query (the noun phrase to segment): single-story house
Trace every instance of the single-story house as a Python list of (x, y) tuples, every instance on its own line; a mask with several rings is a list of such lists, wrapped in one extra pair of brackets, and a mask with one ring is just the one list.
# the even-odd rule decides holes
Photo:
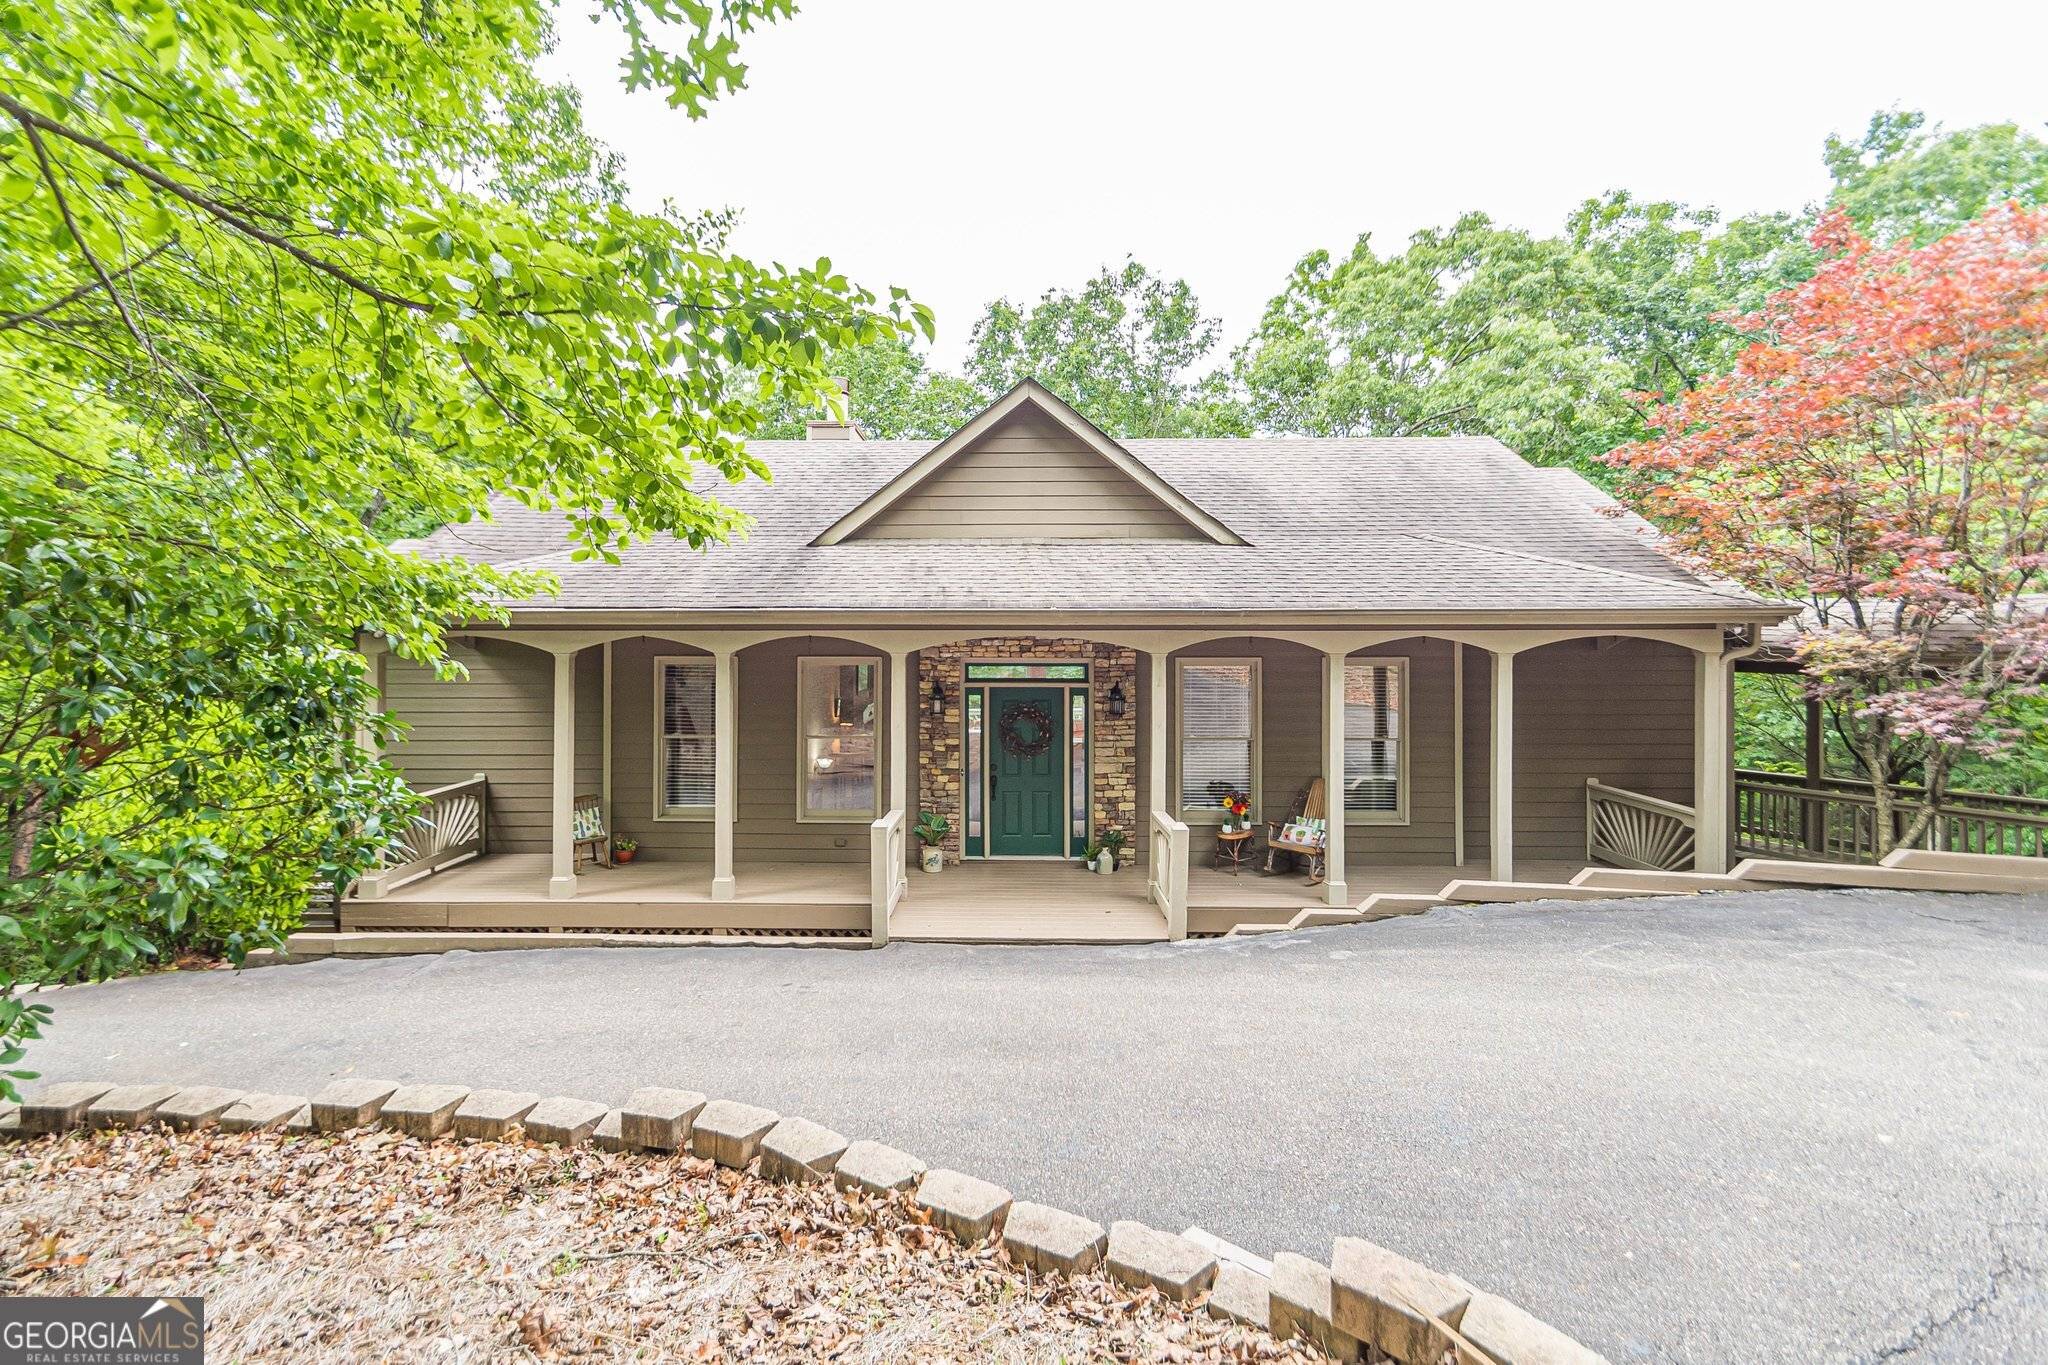
[[(469, 677), (447, 683), (365, 641), (384, 701), (410, 729), (387, 755), (432, 802), (411, 842), (341, 905), (342, 927), (998, 938), (1172, 938), (1469, 875), (1542, 880), (1599, 858), (1631, 865), (1725, 870), (1729, 856), (1732, 663), (1792, 609), (1687, 573), (1658, 551), (1648, 530), (1569, 470), (1533, 468), (1492, 438), (1113, 440), (1039, 383), (1025, 381), (942, 441), (867, 440), (850, 420), (813, 422), (807, 441), (755, 443), (775, 478), (715, 491), (754, 520), (748, 535), (703, 551), (660, 537), (605, 563), (569, 555), (562, 517), (496, 498), (489, 521), (445, 527), (404, 549), (553, 572), (558, 594), (509, 604), (509, 623), (461, 626), (453, 646)], [(1325, 876), (1263, 857), (1264, 821), (1287, 822), (1324, 793)], [(922, 813), (944, 818), (944, 870), (920, 876), (910, 831)], [(1130, 867), (1105, 877), (1083, 873), (1078, 856), (1116, 830)], [(1249, 802), (1254, 840), (1218, 839), (1233, 796)], [(603, 866), (604, 835), (638, 843), (630, 865)]]

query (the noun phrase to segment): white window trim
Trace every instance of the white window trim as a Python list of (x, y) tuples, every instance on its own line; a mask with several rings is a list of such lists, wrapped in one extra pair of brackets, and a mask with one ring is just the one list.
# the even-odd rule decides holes
[[(666, 807), (665, 684), (666, 666), (682, 663), (710, 665), (714, 699), (711, 736), (715, 757), (718, 740), (716, 729), (717, 716), (716, 691), (721, 682), (716, 656), (709, 654), (657, 655), (653, 660), (652, 727), (652, 818), (657, 821), (694, 823), (711, 822), (715, 816), (715, 804), (670, 808)], [(615, 825), (618, 819), (615, 815), (610, 817)]]
[[(1185, 732), (1184, 679), (1186, 667), (1245, 665), (1251, 669), (1251, 746), (1250, 750), (1252, 819), (1256, 822), (1265, 820), (1262, 765), (1263, 693), (1262, 659), (1256, 656), (1241, 657), (1199, 655), (1174, 658), (1173, 728), (1170, 785), (1178, 807), (1182, 791), (1182, 772), (1186, 739)], [(1191, 826), (1221, 826), (1224, 813), (1219, 809), (1180, 807), (1177, 818)]]
[[(795, 817), (797, 823), (834, 825), (869, 824), (882, 816), (885, 773), (883, 763), (887, 738), (886, 729), (893, 700), (885, 695), (883, 657), (879, 655), (797, 655), (794, 664), (793, 712), (794, 744), (793, 758)], [(809, 811), (806, 803), (804, 674), (806, 665), (868, 665), (874, 667), (876, 716), (874, 727), (876, 754), (873, 809), (869, 812), (850, 811), (815, 814)], [(910, 719), (913, 737), (917, 732), (915, 716)], [(912, 763), (916, 761), (915, 744), (911, 745)]]
[[(1354, 826), (1396, 827), (1410, 825), (1410, 753), (1414, 731), (1413, 696), (1411, 685), (1411, 659), (1406, 656), (1350, 656), (1344, 661), (1347, 671), (1352, 665), (1363, 666), (1392, 667), (1396, 670), (1397, 708), (1400, 729), (1396, 737), (1397, 765), (1397, 809), (1391, 812), (1353, 812), (1344, 808), (1344, 822), (1347, 828)], [(1340, 804), (1344, 795), (1347, 778), (1340, 773), (1337, 793)], [(1346, 729), (1347, 744), (1354, 738)]]

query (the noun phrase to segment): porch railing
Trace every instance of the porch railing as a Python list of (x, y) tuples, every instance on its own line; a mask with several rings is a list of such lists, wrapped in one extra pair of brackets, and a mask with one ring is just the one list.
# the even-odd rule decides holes
[(373, 900), (400, 883), (483, 855), (487, 850), (489, 786), (486, 774), (479, 773), (466, 780), (418, 792), (425, 803), (383, 856), (382, 865), (360, 881), (354, 893), (360, 898)]
[[(1878, 857), (1876, 801), (1866, 784), (1832, 777), (1810, 786), (1801, 775), (1742, 769), (1736, 772), (1736, 841), (1741, 851), (1824, 861), (1874, 864)], [(2048, 800), (1975, 792), (1950, 792), (1937, 807), (1920, 846), (1941, 851), (2048, 857)], [(1891, 840), (1894, 846), (1925, 807), (1925, 790), (1914, 786), (1894, 785)]]
[(1692, 807), (1605, 785), (1596, 779), (1586, 780), (1586, 854), (1589, 862), (1597, 860), (1619, 867), (1655, 871), (1689, 869), (1695, 864), (1697, 817)]
[(907, 847), (905, 813), (901, 808), (890, 811), (871, 825), (871, 937), (875, 946), (885, 946), (889, 940), (889, 921), (895, 907), (907, 892)]
[(1189, 869), (1189, 830), (1186, 824), (1161, 811), (1154, 810), (1150, 816), (1151, 844), (1148, 872), (1148, 894), (1166, 919), (1169, 940), (1184, 940), (1187, 930), (1187, 896)]

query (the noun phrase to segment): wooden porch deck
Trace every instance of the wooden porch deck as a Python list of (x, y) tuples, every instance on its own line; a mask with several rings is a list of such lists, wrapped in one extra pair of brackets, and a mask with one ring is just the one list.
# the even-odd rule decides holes
[(736, 899), (724, 903), (712, 900), (709, 864), (639, 860), (612, 868), (584, 867), (574, 899), (549, 898), (550, 860), (546, 854), (490, 854), (410, 881), (375, 900), (347, 900), (340, 909), (343, 929), (599, 929), (767, 932), (856, 931), (864, 936), (870, 931), (868, 867), (861, 864), (741, 864), (735, 867)]
[[(865, 936), (871, 931), (867, 864), (740, 864), (735, 868), (736, 898), (725, 903), (711, 900), (708, 864), (654, 860), (582, 871), (574, 899), (548, 898), (549, 860), (544, 854), (492, 854), (415, 879), (374, 900), (348, 900), (340, 909), (344, 930), (615, 930), (676, 933), (833, 934)], [(912, 941), (999, 942), (1148, 942), (1166, 939), (1166, 921), (1150, 900), (1142, 864), (1103, 878), (1061, 861), (973, 861), (931, 876), (910, 872), (907, 895), (891, 917), (891, 938)], [(1189, 871), (1188, 926), (1192, 934), (1221, 934), (1241, 923), (1284, 923), (1304, 908), (1324, 905), (1322, 889), (1298, 875), (1233, 874), (1198, 865)], [(1350, 869), (1348, 890), (1353, 904), (1376, 892), (1431, 894), (1455, 878), (1486, 876), (1482, 864)], [(1525, 880), (1564, 880), (1580, 865), (1533, 863), (1517, 871)]]

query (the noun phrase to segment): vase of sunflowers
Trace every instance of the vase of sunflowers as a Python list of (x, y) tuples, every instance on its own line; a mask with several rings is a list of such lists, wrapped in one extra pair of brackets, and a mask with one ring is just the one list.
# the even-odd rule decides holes
[(1226, 833), (1249, 830), (1251, 826), (1250, 817), (1251, 806), (1249, 796), (1242, 792), (1231, 792), (1225, 796), (1223, 804), (1223, 829)]

